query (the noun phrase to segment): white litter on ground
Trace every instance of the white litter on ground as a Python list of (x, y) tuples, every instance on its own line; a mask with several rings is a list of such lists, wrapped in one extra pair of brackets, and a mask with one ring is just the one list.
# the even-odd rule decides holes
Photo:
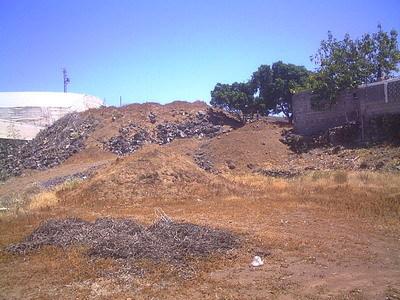
[(254, 267), (259, 267), (263, 265), (264, 263), (261, 257), (259, 256), (254, 256), (253, 261), (252, 259), (251, 265)]

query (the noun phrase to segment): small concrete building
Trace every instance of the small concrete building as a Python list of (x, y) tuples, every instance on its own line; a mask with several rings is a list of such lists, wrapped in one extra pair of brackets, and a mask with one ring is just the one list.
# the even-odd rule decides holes
[(93, 108), (97, 108), (103, 105), (103, 101), (97, 97), (83, 94), (71, 93), (47, 92), (0, 92), (0, 138), (17, 139), (29, 140), (34, 138), (39, 131), (70, 112), (78, 112)]
[(296, 133), (304, 135), (311, 135), (319, 133), (333, 127), (341, 125), (351, 121), (356, 121), (362, 124), (367, 124), (368, 120), (372, 117), (384, 114), (395, 114), (400, 113), (400, 77), (374, 83), (362, 85), (355, 89), (350, 89), (341, 93), (336, 101), (336, 103), (324, 109), (314, 109), (311, 104), (312, 93), (307, 91), (299, 93), (293, 96), (293, 122)]

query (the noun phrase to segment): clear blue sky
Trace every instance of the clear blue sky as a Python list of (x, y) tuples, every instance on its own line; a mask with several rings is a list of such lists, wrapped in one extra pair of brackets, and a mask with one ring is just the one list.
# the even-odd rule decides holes
[(107, 104), (117, 104), (120, 94), (125, 102), (155, 101), (164, 103), (174, 100), (209, 100), (211, 90), (217, 82), (229, 83), (248, 79), (253, 71), (261, 64), (270, 64), (277, 60), (314, 67), (308, 58), (317, 50), (320, 40), (325, 38), (329, 29), (340, 38), (347, 32), (354, 36), (375, 30), (379, 22), (385, 30), (395, 29), (400, 31), (400, 0), (361, 1), (307, 0), (302, 1), (188, 0), (142, 0), (0, 0), (0, 91), (62, 91), (63, 87), (61, 68), (66, 66), (71, 78), (69, 91), (92, 94), (107, 99)]

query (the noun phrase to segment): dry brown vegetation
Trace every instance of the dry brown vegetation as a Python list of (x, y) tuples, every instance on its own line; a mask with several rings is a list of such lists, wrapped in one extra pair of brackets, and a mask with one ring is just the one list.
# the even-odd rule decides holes
[[(198, 261), (192, 267), (196, 270), (190, 279), (183, 279), (171, 266), (154, 264), (150, 261), (135, 262), (135, 268), (146, 270), (144, 275), (140, 271), (126, 274), (123, 270), (128, 267), (123, 263), (110, 260), (90, 260), (82, 249), (73, 247), (68, 250), (46, 247), (25, 257), (11, 255), (5, 252), (1, 253), (2, 294), (9, 298), (93, 298), (146, 299), (150, 297), (161, 299), (184, 299), (192, 295), (196, 298), (224, 299), (303, 298), (307, 299), (329, 297), (340, 299), (371, 299), (398, 294), (400, 269), (399, 253), (400, 179), (398, 175), (367, 172), (348, 173), (336, 172), (313, 172), (301, 177), (289, 180), (272, 178), (251, 174), (226, 174), (219, 180), (227, 182), (226, 190), (215, 195), (212, 187), (199, 192), (204, 197), (195, 199), (190, 195), (177, 199), (145, 199), (115, 204), (101, 202), (88, 208), (74, 201), (69, 203), (66, 199), (55, 206), (26, 211), (17, 215), (6, 215), (1, 218), (2, 247), (20, 240), (42, 221), (49, 218), (75, 216), (90, 220), (103, 216), (124, 217), (133, 217), (148, 223), (155, 219), (154, 208), (160, 207), (174, 219), (232, 230), (246, 237), (247, 243), (229, 257), (212, 257)], [(270, 251), (272, 255), (264, 255), (266, 265), (256, 270), (248, 266), (251, 259), (261, 249)], [(76, 186), (72, 191), (77, 192), (81, 186)]]
[[(70, 183), (35, 195), (17, 210), (11, 210), (0, 215), (0, 299), (266, 299), (400, 299), (400, 174), (392, 172), (333, 170), (311, 170), (291, 179), (269, 177), (254, 173), (247, 166), (250, 162), (263, 167), (282, 167), (294, 158), (278, 142), (280, 126), (262, 123), (257, 127), (246, 127), (212, 140), (179, 140), (165, 146), (150, 145), (127, 157), (115, 159), (97, 152), (105, 163), (90, 180)], [(4, 250), (7, 246), (20, 241), (46, 220), (53, 218), (63, 219), (74, 216), (90, 222), (102, 217), (132, 218), (143, 224), (153, 224), (159, 207), (174, 220), (227, 230), (241, 237), (243, 245), (229, 253), (192, 258), (186, 273), (165, 262), (157, 263), (148, 259), (131, 260), (93, 259), (87, 255), (87, 247), (76, 245), (65, 249), (47, 246), (26, 255), (13, 255)], [(0, 188), (0, 193), (17, 186), (48, 178), (60, 173), (78, 169), (79, 160), (90, 162), (90, 155), (80, 153), (58, 168), (10, 180)], [(209, 146), (209, 154), (218, 172), (208, 173), (197, 166), (192, 156), (205, 144)], [(245, 150), (246, 141), (253, 144), (249, 149), (258, 153), (273, 152), (270, 156), (252, 158)], [(255, 254), (263, 257), (265, 265), (257, 269), (248, 266)], [(226, 159), (233, 160), (237, 167), (231, 170), (226, 167)], [(257, 142), (264, 132), (269, 139)], [(90, 163), (80, 165), (82, 169), (89, 167)], [(311, 164), (309, 159), (302, 167)]]

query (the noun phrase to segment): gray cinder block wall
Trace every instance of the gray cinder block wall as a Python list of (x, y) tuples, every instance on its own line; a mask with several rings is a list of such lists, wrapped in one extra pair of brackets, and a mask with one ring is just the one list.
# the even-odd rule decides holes
[(350, 89), (341, 93), (337, 99), (335, 104), (323, 110), (316, 110), (311, 105), (311, 100), (312, 96), (311, 92), (304, 92), (294, 95), (293, 100), (293, 118), (295, 132), (304, 135), (311, 135), (319, 133), (333, 127), (345, 124), (346, 122), (355, 121), (366, 124), (371, 117), (384, 114), (396, 113), (400, 113), (400, 78), (396, 78), (360, 86), (356, 89)]

